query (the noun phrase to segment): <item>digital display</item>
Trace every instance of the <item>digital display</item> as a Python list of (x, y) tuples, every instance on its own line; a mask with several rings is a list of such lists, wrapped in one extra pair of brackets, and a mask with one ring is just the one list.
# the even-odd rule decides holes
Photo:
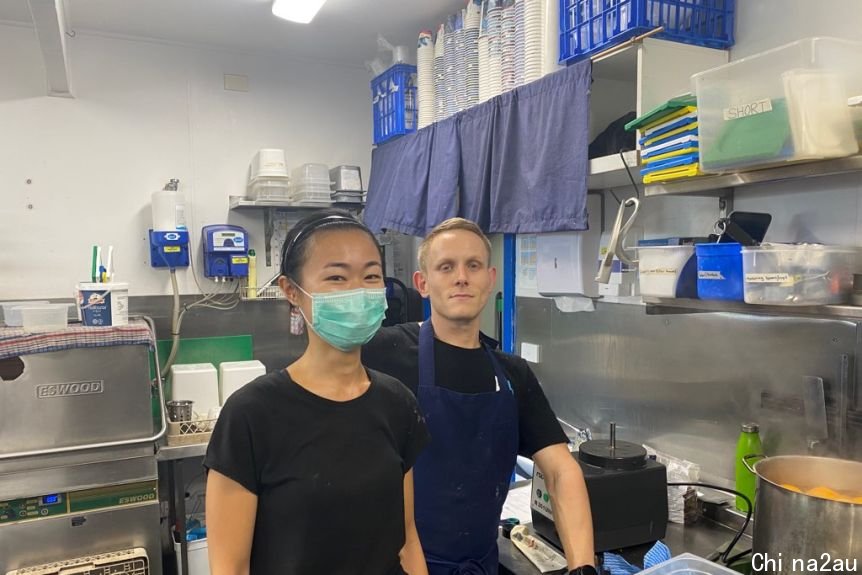
[(53, 505), (59, 503), (60, 499), (60, 494), (53, 494), (51, 495), (47, 495), (42, 497), (42, 501), (43, 505)]

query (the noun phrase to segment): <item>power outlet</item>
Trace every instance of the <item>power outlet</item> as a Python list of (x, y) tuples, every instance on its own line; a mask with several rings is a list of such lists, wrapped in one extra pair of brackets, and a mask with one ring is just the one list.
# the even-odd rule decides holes
[(520, 349), (520, 354), (523, 359), (529, 362), (537, 364), (540, 362), (540, 345), (526, 342), (522, 342)]

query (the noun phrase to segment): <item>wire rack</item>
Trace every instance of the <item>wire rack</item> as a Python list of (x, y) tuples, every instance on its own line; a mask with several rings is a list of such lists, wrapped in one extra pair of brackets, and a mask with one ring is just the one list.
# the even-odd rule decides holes
[(179, 422), (168, 422), (167, 443), (170, 446), (177, 446), (203, 443), (207, 443), (211, 436), (216, 423), (217, 419), (200, 419), (198, 420)]
[(241, 290), (241, 298), (243, 301), (256, 300), (282, 300), (286, 299), (282, 291), (278, 285), (273, 285), (262, 288), (248, 287)]

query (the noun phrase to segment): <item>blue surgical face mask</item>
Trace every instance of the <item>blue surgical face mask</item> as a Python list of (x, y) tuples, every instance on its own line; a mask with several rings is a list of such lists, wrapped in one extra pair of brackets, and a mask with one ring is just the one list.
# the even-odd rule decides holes
[(370, 341), (380, 327), (387, 309), (386, 292), (385, 288), (373, 289), (362, 288), (344, 291), (310, 294), (297, 285), (298, 289), (312, 299), (311, 321), (303, 315), (306, 322), (317, 335), (334, 347), (342, 351), (350, 351)]

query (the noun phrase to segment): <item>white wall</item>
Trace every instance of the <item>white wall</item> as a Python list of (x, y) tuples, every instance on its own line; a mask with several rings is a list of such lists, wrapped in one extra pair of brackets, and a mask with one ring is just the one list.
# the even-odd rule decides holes
[[(70, 296), (75, 282), (87, 279), (92, 244), (115, 245), (117, 280), (131, 282), (132, 295), (169, 294), (168, 273), (150, 268), (147, 229), (151, 226), (150, 195), (172, 177), (179, 178), (187, 197), (190, 230), (194, 236), (193, 253), (199, 266), (199, 234), (202, 225), (225, 222), (245, 226), (259, 255), (263, 253), (263, 214), (260, 210), (229, 212), (228, 195), (244, 195), (248, 163), (257, 149), (267, 147), (285, 148), (289, 166), (310, 162), (360, 165), (366, 179), (370, 162), (371, 129), (368, 76), (364, 70), (289, 59), (285, 56), (232, 53), (205, 48), (83, 34), (69, 40), (74, 99), (47, 97), (43, 69), (34, 29), (0, 24), (0, 225), (5, 239), (0, 254), (0, 299)], [(249, 92), (232, 92), (223, 90), (223, 73), (248, 75)], [(183, 294), (197, 291), (187, 269), (179, 274)], [(271, 272), (260, 257), (259, 280), (268, 279)]]

